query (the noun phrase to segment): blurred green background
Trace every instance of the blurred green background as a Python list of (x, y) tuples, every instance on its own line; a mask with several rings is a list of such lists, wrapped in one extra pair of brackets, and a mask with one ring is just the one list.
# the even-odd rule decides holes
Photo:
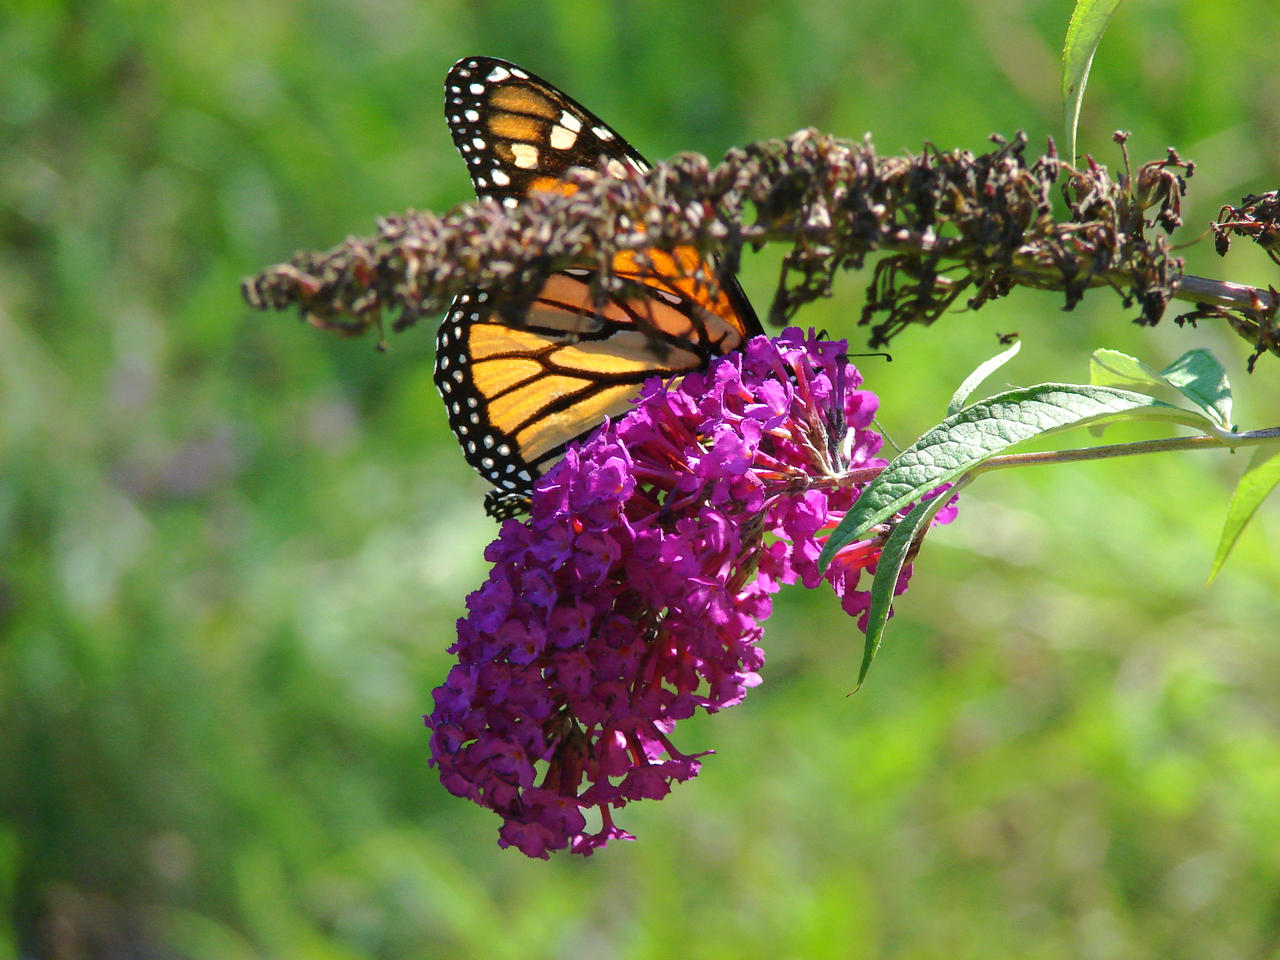
[[(848, 700), (862, 640), (827, 591), (785, 590), (767, 632), (766, 682), (738, 709), (681, 725), (680, 746), (717, 749), (696, 781), (620, 815), (641, 840), (545, 864), (496, 847), (496, 817), (446, 794), (430, 770), (421, 716), (447, 670), (453, 621), (484, 574), (483, 485), (457, 454), (431, 382), (431, 326), (393, 337), (388, 356), (242, 305), (239, 279), (302, 248), (326, 247), (408, 206), (443, 210), (471, 195), (442, 118), (441, 78), (457, 57), (480, 53), (512, 58), (581, 98), (653, 159), (816, 128), (855, 138), (870, 130), (881, 151), (985, 146), (989, 132), (1060, 135), (1057, 63), (1068, 0), (492, 2), (22, 2), (0, 12), (0, 903), (0, 957), (380, 958), (1277, 957), (1280, 940), (1280, 509), (1266, 505), (1218, 582), (1202, 586), (1241, 455), (1195, 454), (992, 475), (966, 493), (958, 521), (930, 537), (866, 689)], [(1157, 158), (1170, 143), (1198, 162), (1182, 239), (1192, 243), (1221, 204), (1280, 181), (1280, 15), (1273, 0), (1127, 3), (1095, 59), (1080, 145), (1113, 165), (1112, 129), (1129, 128), (1135, 160)], [(958, 380), (997, 348), (996, 332), (1021, 331), (1024, 353), (994, 383), (1084, 378), (1090, 349), (1114, 346), (1162, 365), (1191, 347), (1211, 347), (1231, 368), (1242, 426), (1275, 425), (1280, 402), (1274, 357), (1246, 376), (1243, 345), (1217, 327), (1136, 329), (1116, 298), (1099, 292), (1070, 314), (1056, 295), (1023, 291), (976, 314), (957, 313), (895, 342), (893, 363), (864, 362), (887, 431), (903, 442), (938, 419)], [(1266, 285), (1276, 267), (1240, 244), (1224, 264), (1204, 241), (1186, 251), (1192, 272)], [(851, 276), (799, 320), (854, 339), (863, 277)], [(767, 305), (778, 255), (767, 251), (744, 264), (746, 290)]]

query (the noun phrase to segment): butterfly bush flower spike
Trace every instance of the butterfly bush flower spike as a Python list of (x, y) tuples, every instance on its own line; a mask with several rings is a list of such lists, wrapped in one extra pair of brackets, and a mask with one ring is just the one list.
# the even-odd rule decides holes
[[(458, 656), (428, 715), (433, 763), (449, 791), (492, 809), (503, 818), (499, 842), (537, 858), (564, 847), (585, 855), (614, 838), (633, 838), (613, 822), (613, 813), (633, 800), (662, 798), (673, 784), (695, 777), (706, 752), (684, 754), (670, 738), (677, 722), (702, 709), (712, 713), (739, 702), (760, 682), (762, 626), (780, 584), (829, 582), (850, 614), (865, 619), (870, 593), (858, 587), (879, 556), (880, 539), (847, 545), (823, 573), (816, 565), (823, 541), (856, 499), (859, 484), (887, 463), (878, 457), (882, 437), (869, 428), (879, 403), (844, 357), (845, 345), (788, 331), (775, 341), (761, 336), (672, 387), (655, 377), (646, 383), (636, 407), (569, 452), (535, 487), (529, 521), (507, 520), (485, 554), (493, 568), (486, 583), (469, 597), (452, 652)], [(935, 522), (949, 522), (955, 507), (947, 507)], [(897, 585), (905, 590), (908, 566)]]

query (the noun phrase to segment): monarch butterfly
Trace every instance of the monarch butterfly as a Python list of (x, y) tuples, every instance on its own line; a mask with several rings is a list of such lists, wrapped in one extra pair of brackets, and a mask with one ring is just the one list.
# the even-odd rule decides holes
[[(566, 269), (550, 276), (519, 323), (508, 323), (479, 290), (458, 294), (439, 330), (434, 379), (467, 462), (496, 487), (486, 499), (486, 512), (501, 520), (526, 506), (534, 482), (563, 452), (566, 444), (592, 431), (604, 417), (624, 410), (644, 380), (655, 374), (673, 376), (706, 366), (713, 357), (735, 350), (763, 328), (737, 281), (730, 278), (715, 292), (701, 277), (717, 277), (716, 267), (690, 247), (619, 254), (612, 264), (615, 275), (641, 283), (645, 289), (602, 298), (591, 290), (592, 270)], [(454, 143), (467, 164), (478, 198), (492, 197), (509, 208), (536, 191), (570, 193), (576, 188), (563, 179), (570, 168), (603, 169), (620, 178), (650, 170), (644, 158), (608, 125), (554, 86), (505, 60), (471, 56), (455, 63), (445, 79), (445, 113)]]

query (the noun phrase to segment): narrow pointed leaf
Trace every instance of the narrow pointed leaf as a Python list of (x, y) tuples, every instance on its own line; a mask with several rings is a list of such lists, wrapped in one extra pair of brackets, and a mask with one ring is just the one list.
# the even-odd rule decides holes
[(904, 451), (879, 476), (865, 487), (855, 504), (828, 539), (818, 563), (824, 569), (834, 553), (912, 501), (958, 477), (1018, 442), (1070, 428), (1130, 420), (1156, 420), (1179, 423), (1213, 432), (1215, 425), (1201, 414), (1176, 407), (1138, 393), (1097, 386), (1050, 383), (1004, 392), (975, 404), (941, 422)]
[(1018, 354), (1021, 348), (1021, 341), (1016, 341), (1010, 347), (979, 365), (962, 383), (953, 396), (948, 406), (948, 415), (955, 414), (963, 408), (967, 399), (972, 392), (994, 372)]
[(1062, 58), (1062, 86), (1066, 151), (1065, 160), (1074, 163), (1076, 155), (1076, 135), (1079, 115), (1093, 57), (1102, 36), (1121, 0), (1078, 0), (1072, 13), (1065, 40)]
[(1256, 449), (1233, 494), (1207, 583), (1211, 583), (1221, 569), (1243, 530), (1255, 513), (1259, 506), (1280, 482), (1280, 449), (1275, 446), (1265, 446)]
[(897, 587), (898, 580), (915, 539), (928, 525), (937, 511), (949, 501), (952, 496), (948, 493), (917, 504), (903, 520), (896, 525), (882, 547), (873, 581), (863, 655), (854, 692), (862, 686), (871, 664), (881, 645)]

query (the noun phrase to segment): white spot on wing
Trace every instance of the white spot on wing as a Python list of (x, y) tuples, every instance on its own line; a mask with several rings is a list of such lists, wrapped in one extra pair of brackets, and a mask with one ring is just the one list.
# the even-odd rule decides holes
[(507, 69), (501, 66), (496, 66), (488, 75), (487, 80), (493, 83), (498, 83), (508, 78), (512, 74)]
[(510, 184), (510, 180), (509, 176), (499, 169), (492, 170), (491, 177), (493, 183), (499, 186), (506, 186)]
[(513, 143), (511, 147), (514, 157), (514, 165), (522, 169), (534, 169), (538, 162), (538, 150), (534, 145), (526, 143)]
[(550, 144), (554, 149), (561, 150), (566, 150), (573, 146), (577, 139), (577, 134), (571, 130), (557, 124), (552, 126), (549, 139)]
[(606, 127), (602, 126), (595, 126), (591, 129), (597, 137), (603, 141), (610, 141), (616, 138), (615, 137), (614, 133)]

